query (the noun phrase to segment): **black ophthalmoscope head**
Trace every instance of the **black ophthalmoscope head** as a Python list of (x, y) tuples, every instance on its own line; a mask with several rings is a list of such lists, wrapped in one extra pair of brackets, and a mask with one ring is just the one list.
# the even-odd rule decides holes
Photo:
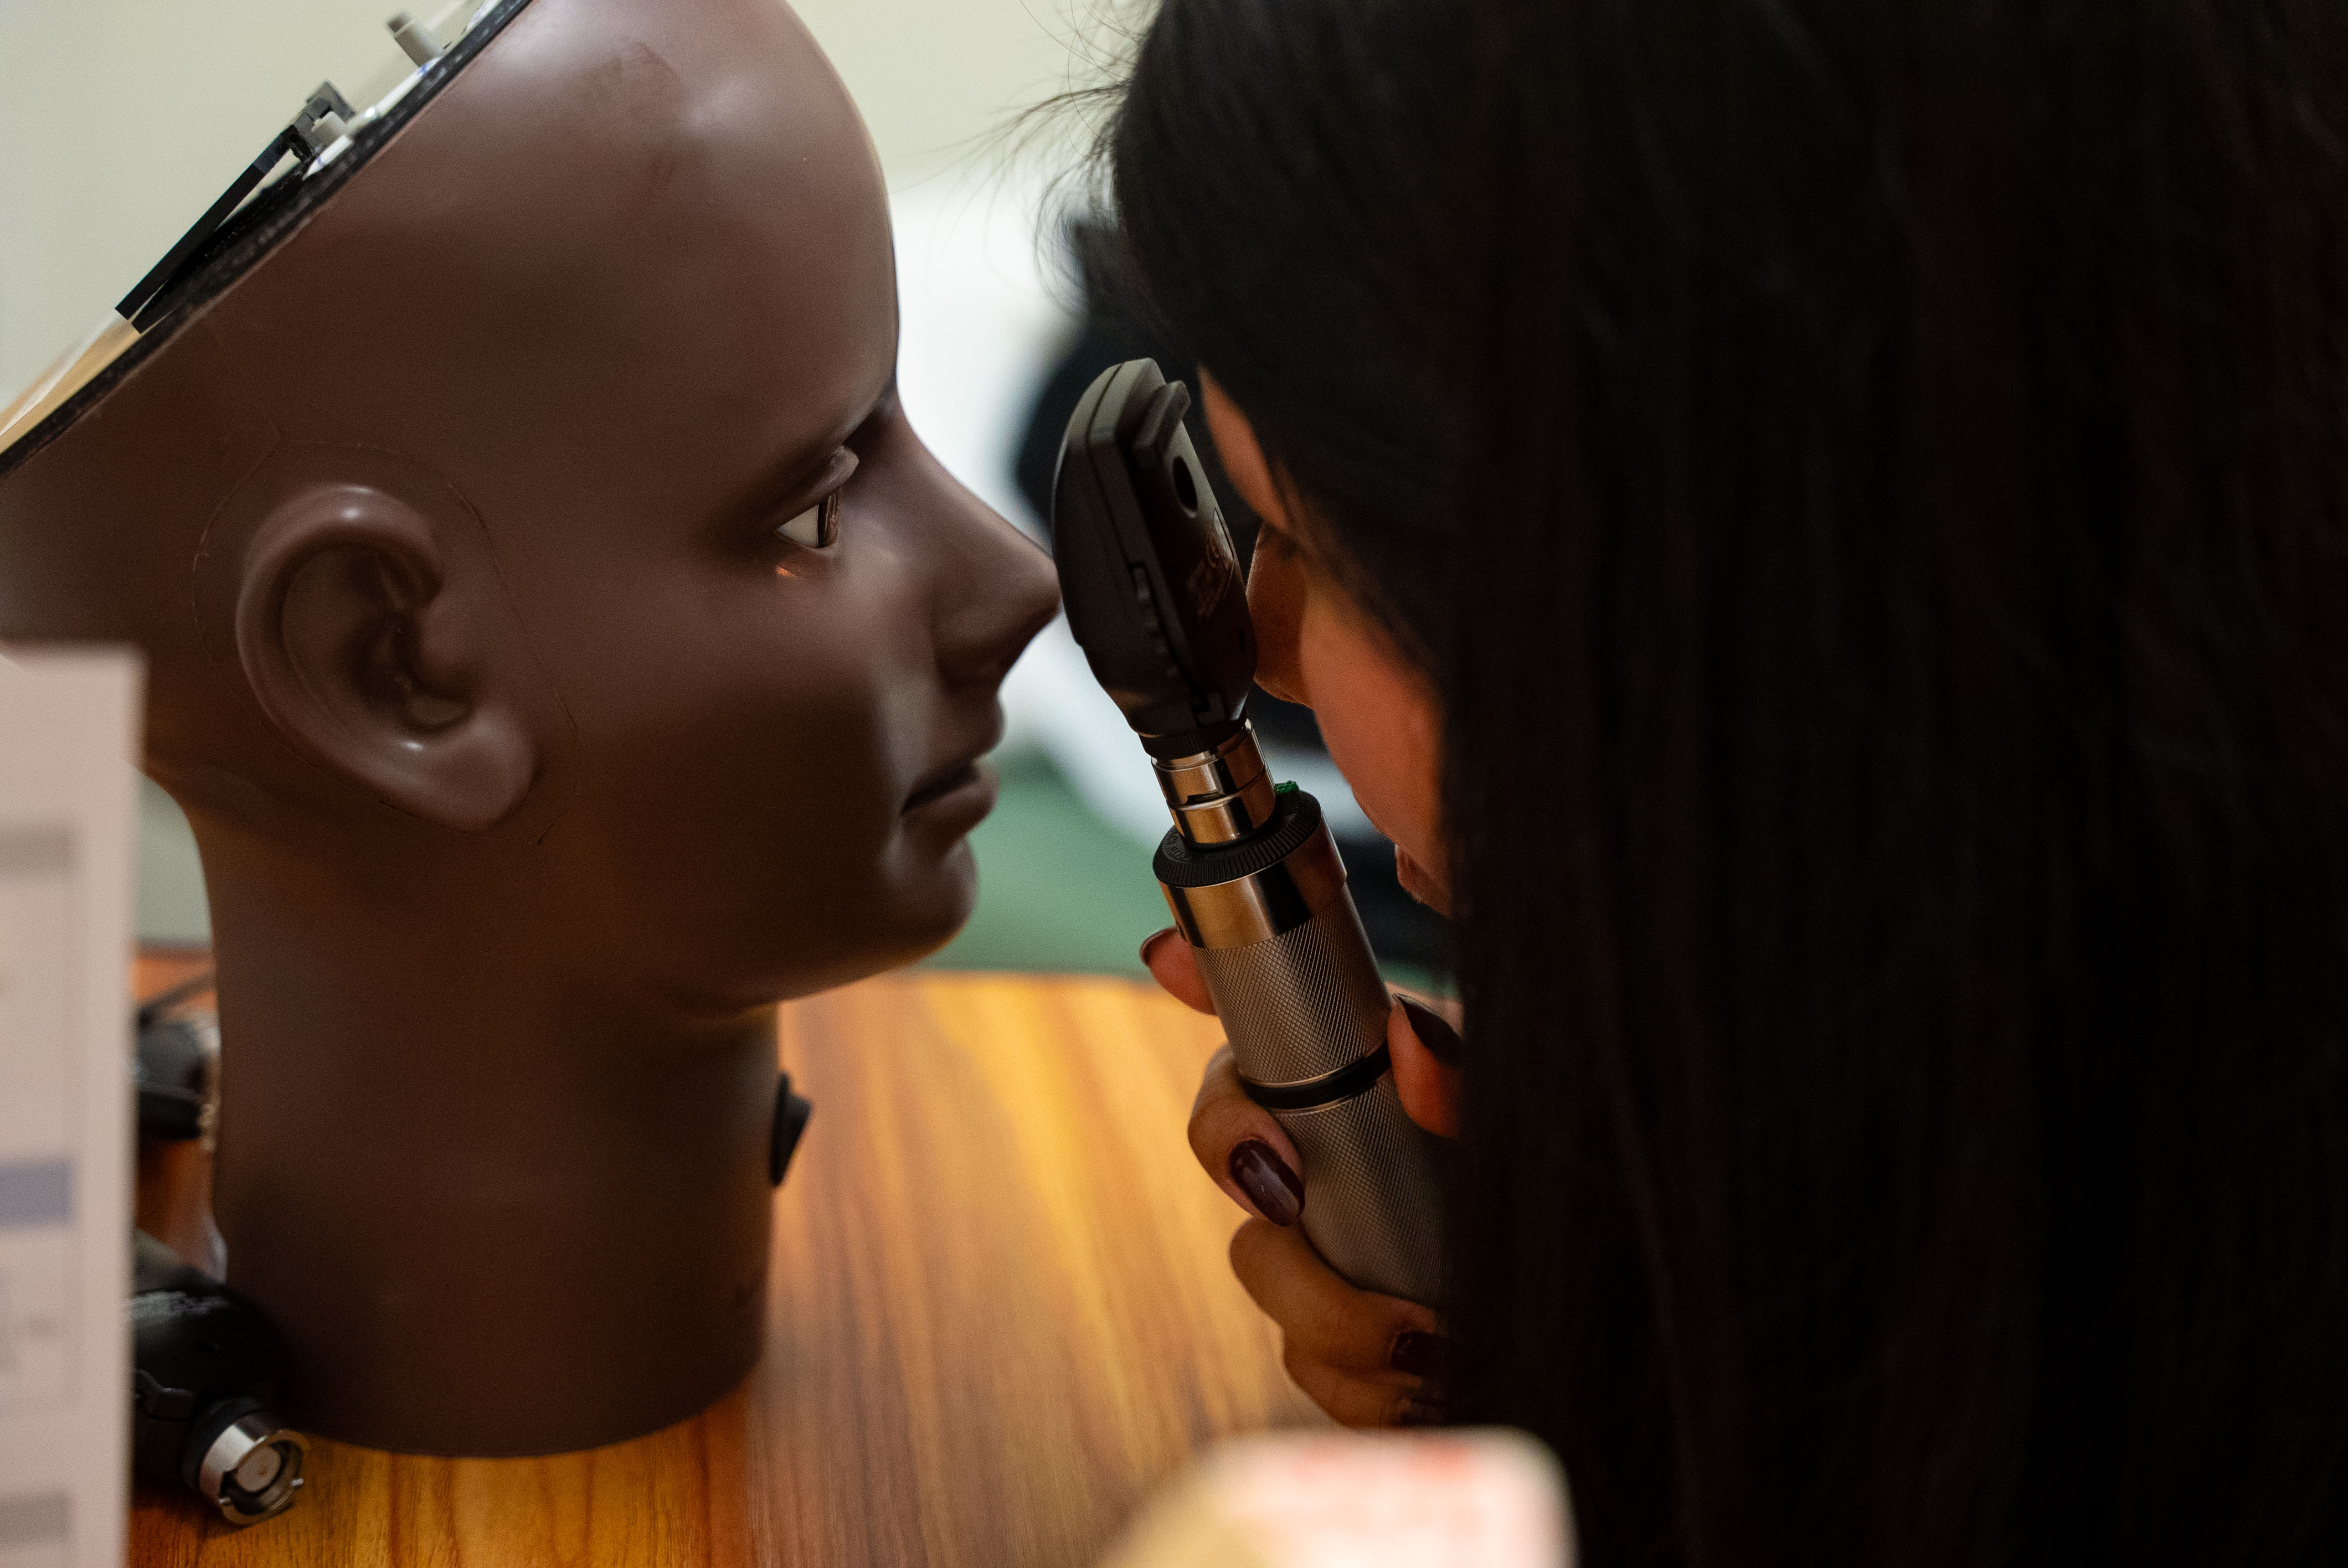
[(1275, 822), (1282, 796), (1272, 782), (1243, 716), (1258, 651), (1243, 579), (1216, 499), (1182, 424), (1190, 401), (1184, 385), (1168, 383), (1153, 361), (1140, 358), (1112, 367), (1097, 379), (1076, 407), (1064, 441), (1054, 491), (1054, 551), (1070, 627), (1094, 673), (1148, 749), (1180, 840), (1201, 849), (1225, 848), (1256, 837)]
[(1184, 384), (1168, 382), (1154, 361), (1137, 358), (1105, 370), (1080, 399), (1067, 426), (1054, 487), (1053, 545), (1068, 623), (1094, 673), (1153, 756), (1162, 763), (1212, 751), (1241, 733), (1257, 658), (1242, 575), (1221, 513), (1182, 422), (1191, 400)]

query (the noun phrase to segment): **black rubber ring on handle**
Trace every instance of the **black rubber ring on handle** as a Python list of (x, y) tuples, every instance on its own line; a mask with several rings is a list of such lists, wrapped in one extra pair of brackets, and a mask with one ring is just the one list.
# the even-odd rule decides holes
[(1241, 1087), (1251, 1100), (1271, 1112), (1289, 1112), (1314, 1109), (1345, 1101), (1368, 1091), (1391, 1067), (1389, 1047), (1382, 1042), (1375, 1050), (1334, 1073), (1303, 1082), (1273, 1086), (1258, 1084), (1241, 1075)]

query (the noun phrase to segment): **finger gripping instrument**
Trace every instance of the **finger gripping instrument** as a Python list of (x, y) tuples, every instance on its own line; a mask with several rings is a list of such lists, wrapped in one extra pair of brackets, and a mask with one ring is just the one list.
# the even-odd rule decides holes
[(1355, 1286), (1432, 1305), (1440, 1286), (1440, 1144), (1403, 1112), (1385, 1046), (1390, 999), (1350, 895), (1337, 849), (1313, 795), (1270, 777), (1244, 713), (1257, 656), (1241, 569), (1215, 497), (1183, 425), (1189, 393), (1143, 358), (1106, 370), (1080, 399), (1067, 428), (1054, 487), (1053, 547), (1069, 625), (1092, 670), (1148, 752), (1174, 821), (1152, 866), (1226, 1029), (1244, 1090), (1280, 1121), (1305, 1163), (1302, 1229), (1322, 1256)]

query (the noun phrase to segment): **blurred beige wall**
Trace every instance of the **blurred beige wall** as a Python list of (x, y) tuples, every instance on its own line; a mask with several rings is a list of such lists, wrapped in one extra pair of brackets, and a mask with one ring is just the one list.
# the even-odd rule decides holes
[[(403, 4), (429, 15), (436, 0), (0, 0), (0, 405), (97, 322), (248, 162), (321, 79), (332, 79), (362, 107), (361, 84), (386, 80), (401, 60), (383, 24)], [(805, 0), (798, 6), (862, 107), (895, 190), (981, 169), (1001, 149), (991, 130), (1015, 111), (1059, 90), (1083, 71), (1069, 46), (1112, 8), (1096, 0)]]

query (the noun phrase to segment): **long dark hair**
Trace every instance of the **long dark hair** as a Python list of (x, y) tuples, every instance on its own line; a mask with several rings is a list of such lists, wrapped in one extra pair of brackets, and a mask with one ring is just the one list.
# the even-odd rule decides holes
[(1241, 407), (1384, 624), (1439, 689), (1468, 1054), (1449, 1317), (1461, 1344), (1454, 1415), (1529, 1427), (1564, 1456), (1591, 1563), (2273, 1563), (2348, 1554), (2348, 7), (2293, 0), (1169, 0), (1145, 39), (1110, 138), (1116, 209), (1154, 305)]

